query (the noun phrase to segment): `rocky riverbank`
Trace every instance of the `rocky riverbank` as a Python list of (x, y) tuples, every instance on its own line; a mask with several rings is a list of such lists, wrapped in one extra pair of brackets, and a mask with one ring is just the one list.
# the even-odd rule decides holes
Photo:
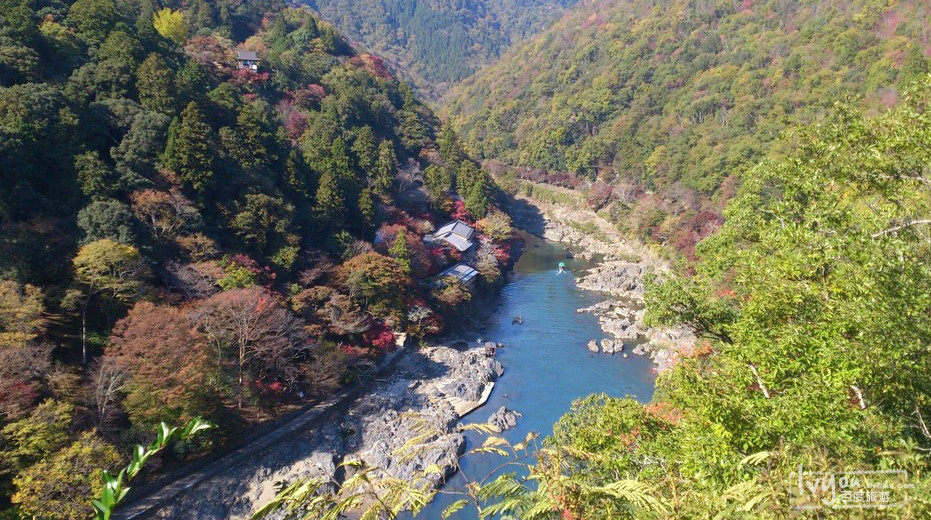
[(643, 307), (644, 279), (649, 274), (654, 273), (660, 276), (669, 271), (666, 263), (647, 247), (637, 242), (626, 239), (609, 223), (589, 210), (547, 204), (521, 197), (512, 214), (515, 224), (530, 229), (536, 229), (544, 238), (569, 245), (576, 256), (598, 261), (598, 265), (577, 275), (579, 288), (606, 294), (610, 297), (597, 304), (577, 311), (596, 315), (605, 334), (605, 338), (593, 338), (587, 345), (592, 353), (626, 355), (628, 351), (634, 354), (647, 355), (656, 363), (658, 371), (665, 371), (673, 365), (680, 354), (689, 350), (694, 346), (696, 338), (687, 328), (656, 328), (646, 326), (643, 321), (645, 311)]
[[(504, 373), (500, 362), (484, 355), (482, 349), (473, 344), (466, 348), (454, 348), (446, 346), (425, 347), (401, 353), (395, 369), (386, 380), (379, 381), (361, 397), (342, 409), (332, 411), (321, 423), (249, 460), (244, 460), (223, 475), (204, 481), (186, 490), (169, 503), (162, 506), (147, 518), (180, 520), (193, 518), (211, 520), (248, 518), (253, 511), (273, 498), (278, 484), (308, 477), (323, 477), (336, 483), (343, 477), (338, 468), (340, 461), (356, 459), (395, 477), (411, 480), (433, 463), (450, 473), (465, 447), (465, 437), (458, 431), (459, 417), (456, 411), (456, 404), (479, 402), (486, 388)], [(423, 443), (423, 448), (410, 458), (400, 456), (396, 451), (410, 439), (420, 434), (424, 425), (437, 432)], [(442, 474), (429, 477), (434, 485), (444, 480)]]

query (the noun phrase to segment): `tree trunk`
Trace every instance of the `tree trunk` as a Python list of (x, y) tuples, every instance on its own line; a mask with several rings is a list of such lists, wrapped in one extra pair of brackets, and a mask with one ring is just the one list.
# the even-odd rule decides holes
[(243, 375), (244, 353), (244, 348), (241, 344), (239, 353), (238, 374), (238, 409), (242, 410), (243, 381)]
[(86, 344), (87, 328), (86, 321), (88, 306), (88, 304), (84, 304), (82, 311), (82, 337), (81, 335), (82, 343), (82, 364), (85, 365), (87, 364), (87, 351)]

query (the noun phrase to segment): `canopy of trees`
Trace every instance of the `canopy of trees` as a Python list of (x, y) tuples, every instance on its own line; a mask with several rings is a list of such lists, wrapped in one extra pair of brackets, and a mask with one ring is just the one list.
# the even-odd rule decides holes
[[(930, 83), (886, 116), (868, 117), (845, 107), (823, 125), (793, 132), (787, 157), (765, 162), (749, 171), (739, 194), (727, 207), (723, 228), (698, 245), (695, 275), (651, 283), (647, 295), (648, 321), (690, 326), (702, 340), (670, 372), (660, 377), (655, 399), (645, 407), (632, 400), (596, 396), (579, 403), (557, 424), (550, 446), (564, 454), (572, 485), (563, 505), (576, 518), (663, 517), (663, 511), (696, 518), (722, 513), (738, 516), (744, 510), (756, 518), (784, 518), (793, 515), (789, 474), (802, 464), (806, 471), (905, 469), (916, 489), (904, 506), (881, 518), (919, 518), (927, 515), (927, 452), (931, 444), (926, 418), (931, 412), (931, 380), (925, 367), (931, 334), (929, 232), (929, 177), (921, 166), (931, 161), (931, 116), (927, 113)], [(585, 490), (623, 479), (639, 480), (655, 501), (639, 505)]]
[(497, 58), (511, 45), (539, 32), (565, 9), (574, 4), (576, 0), (479, 0), (475, 2), (382, 0), (312, 0), (307, 3), (349, 36), (389, 59), (396, 67), (429, 95), (442, 94), (448, 86), (468, 76), (479, 67)]
[[(355, 52), (333, 27), (305, 8), (294, 8), (279, 0), (129, 2), (121, 0), (9, 1), (0, 2), (0, 198), (0, 510), (12, 506), (11, 515), (74, 520), (90, 510), (87, 500), (99, 490), (99, 470), (114, 467), (119, 455), (161, 421), (177, 424), (198, 415), (221, 426), (195, 444), (172, 447), (165, 470), (242, 434), (245, 428), (347, 382), (349, 364), (370, 365), (403, 332), (418, 338), (443, 330), (440, 314), (429, 306), (428, 284), (415, 284), (411, 276), (430, 277), (455, 259), (441, 250), (428, 255), (422, 237), (451, 215), (403, 203), (402, 190), (417, 202), (419, 186), (399, 181), (399, 168), (414, 172), (435, 163), (454, 173), (465, 159), (453, 134), (444, 132), (442, 148), (456, 155), (438, 154), (439, 121), (376, 57)], [(256, 52), (257, 70), (237, 64), (236, 50)], [(400, 242), (380, 243), (374, 239), (381, 228), (402, 232)], [(494, 206), (495, 192), (487, 191), (476, 208)]]
[(445, 100), (445, 110), (466, 143), (479, 157), (528, 168), (525, 177), (563, 184), (570, 181), (566, 172), (588, 183), (600, 180), (590, 201), (595, 210), (604, 208), (616, 223), (642, 239), (666, 244), (685, 255), (720, 222), (723, 205), (734, 193), (738, 172), (769, 154), (778, 155), (785, 150), (776, 137), (792, 123), (808, 124), (826, 115), (832, 102), (858, 95), (869, 109), (886, 110), (900, 99), (904, 87), (927, 70), (928, 4), (920, 1), (900, 0), (877, 5), (866, 1), (674, 1), (606, 0), (581, 3), (543, 33), (456, 86)]

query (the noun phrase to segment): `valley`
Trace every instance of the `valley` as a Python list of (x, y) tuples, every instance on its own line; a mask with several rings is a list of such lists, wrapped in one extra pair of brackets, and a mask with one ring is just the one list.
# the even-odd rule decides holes
[(0, 410), (0, 520), (167, 519), (471, 519), (570, 520), (698, 518), (925, 518), (931, 515), (929, 349), (931, 334), (931, 10), (918, 0), (503, 0), (306, 0), (0, 0)]

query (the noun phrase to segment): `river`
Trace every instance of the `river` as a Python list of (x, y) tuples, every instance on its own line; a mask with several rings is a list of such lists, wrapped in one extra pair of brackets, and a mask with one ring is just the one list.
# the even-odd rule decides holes
[[(568, 411), (574, 400), (595, 393), (604, 393), (613, 396), (632, 396), (644, 403), (652, 397), (655, 379), (649, 358), (633, 355), (625, 359), (622, 355), (591, 354), (586, 348), (587, 341), (605, 337), (592, 314), (579, 314), (575, 311), (603, 300), (606, 296), (577, 289), (573, 273), (592, 266), (582, 259), (567, 259), (567, 250), (560, 245), (526, 234), (524, 251), (500, 294), (498, 307), (478, 334), (481, 338), (505, 344), (496, 356), (506, 368), (486, 405), (466, 417), (463, 422), (483, 422), (502, 405), (523, 414), (516, 427), (501, 435), (513, 443), (523, 440), (531, 430), (545, 436), (551, 433), (553, 424)], [(473, 479), (489, 472), (503, 461), (499, 456), (467, 456), (462, 463), (464, 473)], [(460, 497), (442, 494), (416, 518), (421, 519), (439, 519), (443, 510)], [(473, 520), (478, 516), (471, 506), (450, 517), (459, 520)], [(461, 488), (464, 479), (458, 474), (445, 486), (445, 490)], [(556, 267), (561, 260), (567, 263), (568, 273), (557, 273)], [(523, 317), (523, 325), (511, 323), (515, 316)], [(470, 439), (470, 448), (475, 439), (474, 435)]]

